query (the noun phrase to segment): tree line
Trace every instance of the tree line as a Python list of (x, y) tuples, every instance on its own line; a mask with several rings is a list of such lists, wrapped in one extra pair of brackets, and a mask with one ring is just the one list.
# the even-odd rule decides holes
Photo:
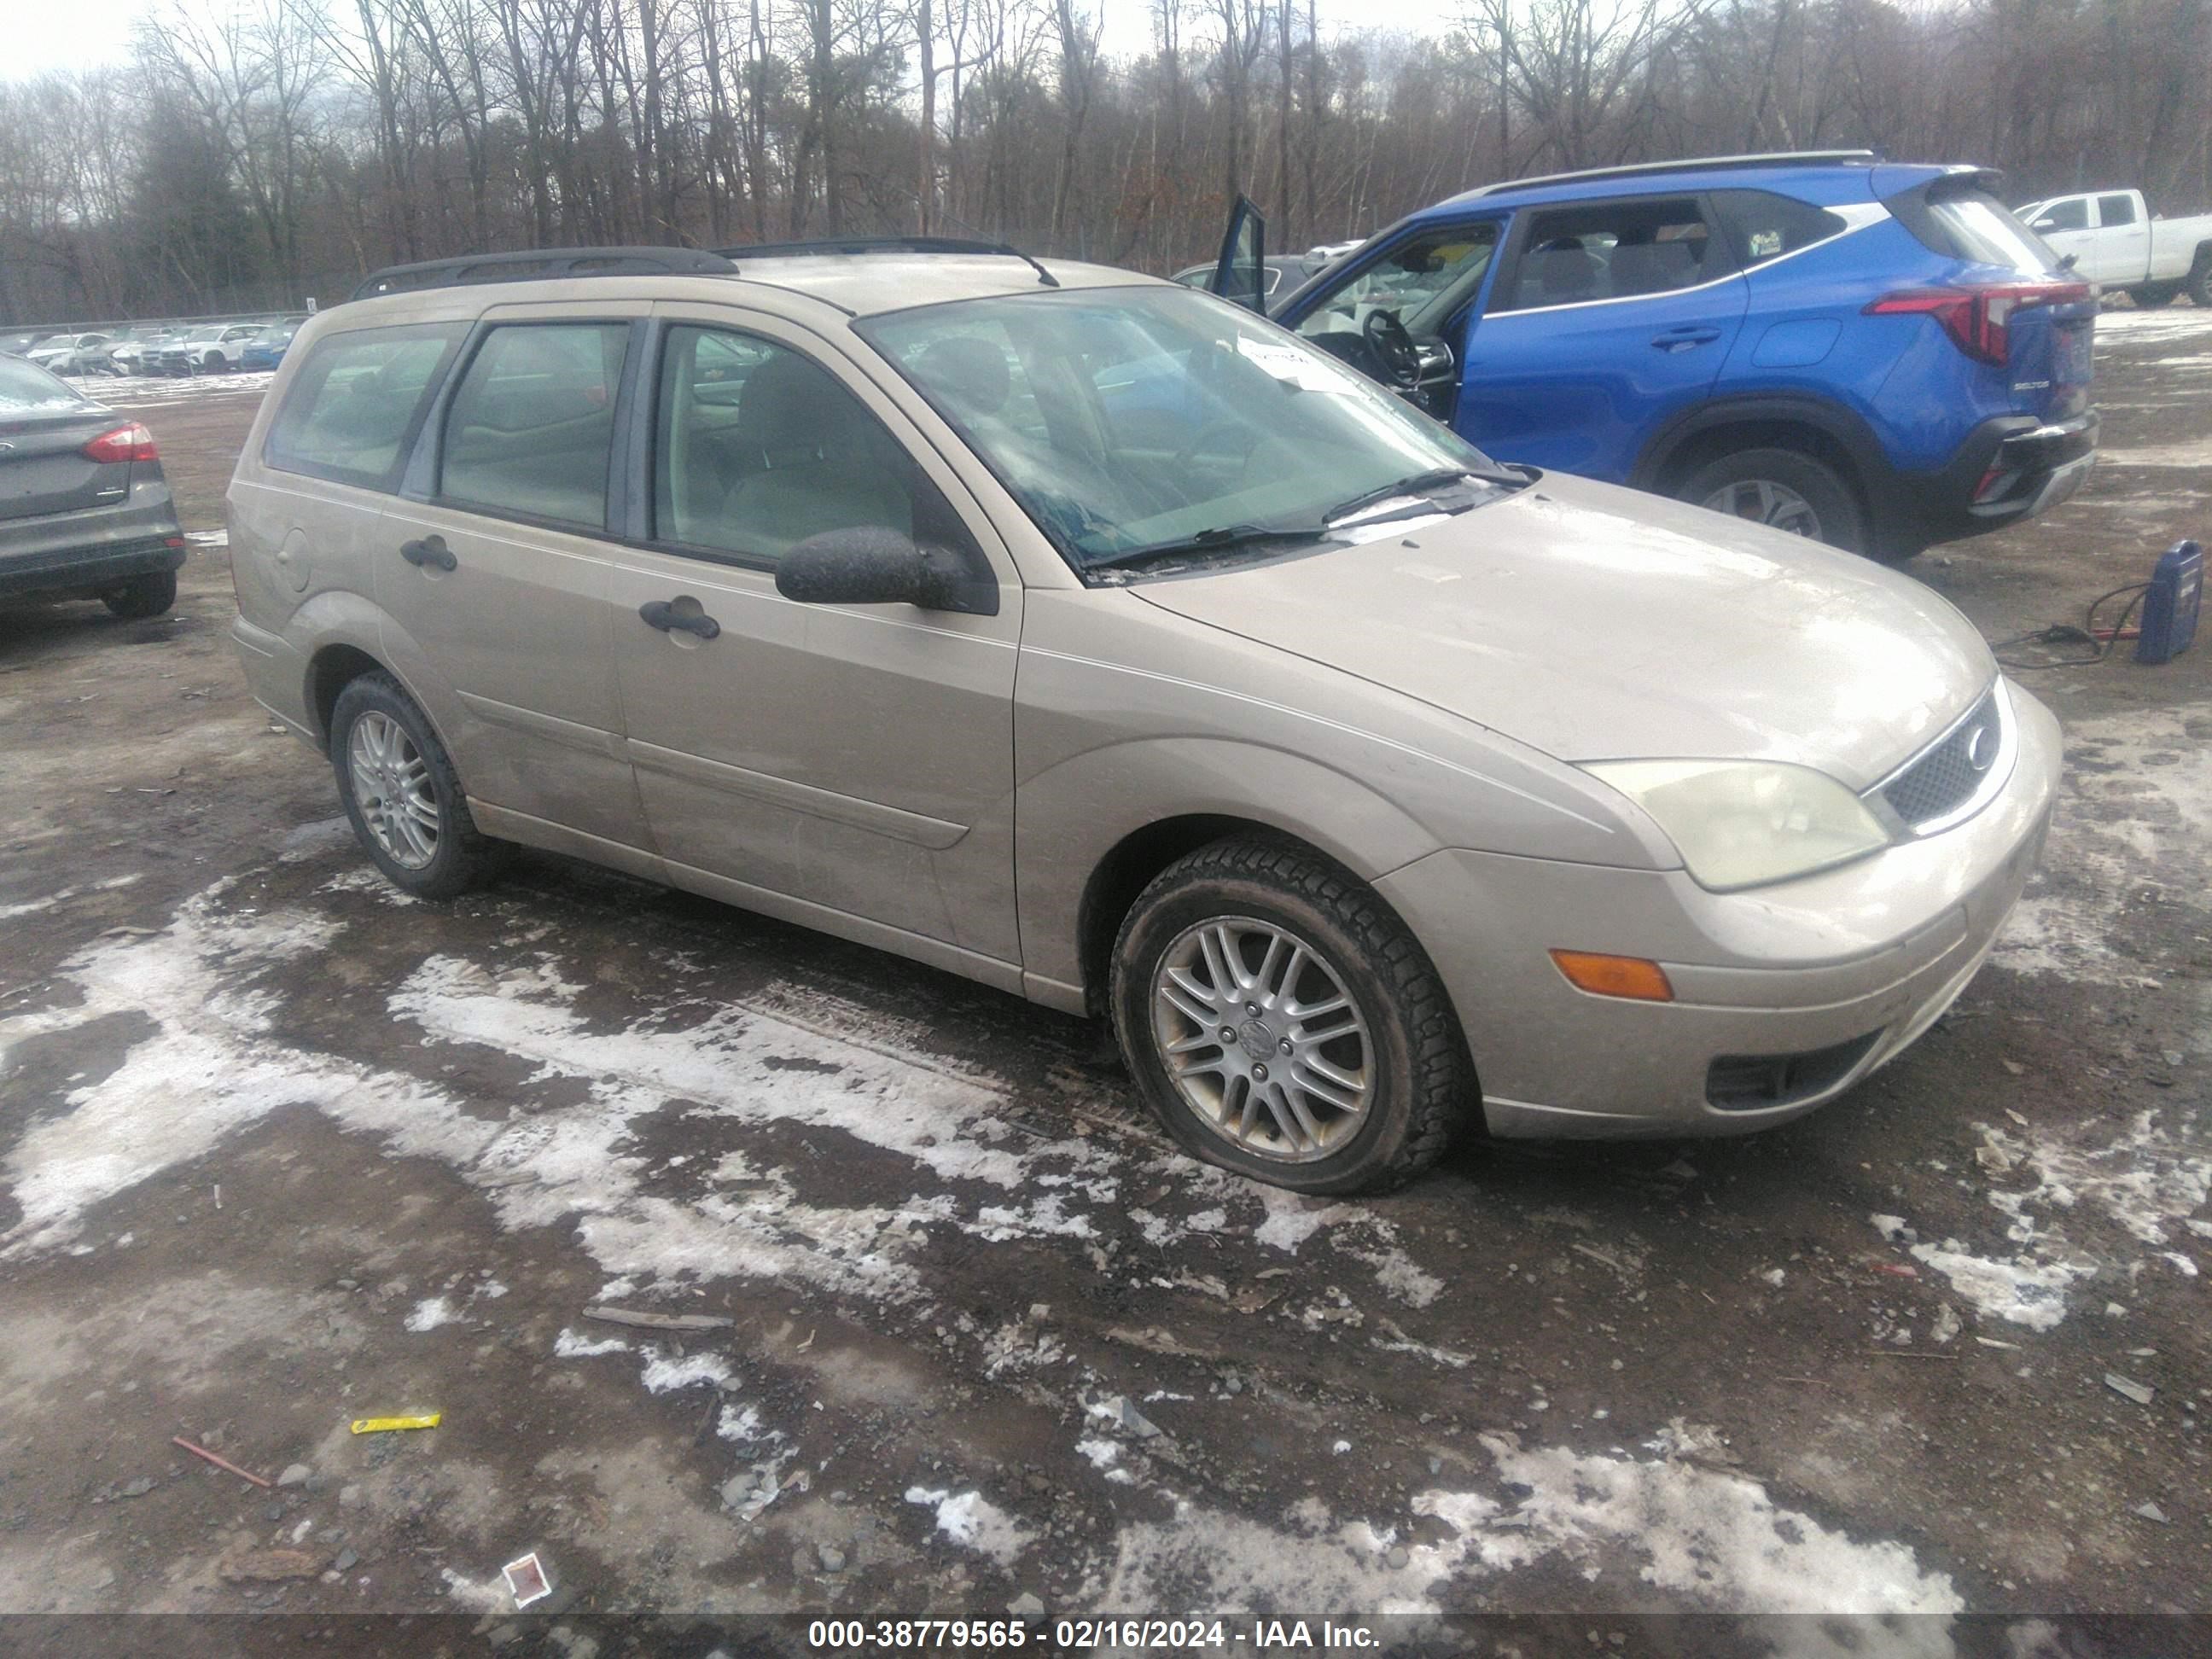
[[(896, 231), (988, 236), (1048, 252), (1165, 271), (1210, 256), (1237, 191), (1263, 205), (1276, 248), (1358, 236), (1455, 190), (1507, 177), (1673, 156), (1866, 145), (1899, 159), (1975, 161), (2005, 168), (2009, 200), (2070, 188), (2140, 185), (2164, 211), (2197, 209), (2212, 197), (2212, 0), (1455, 0), (1430, 33), (1327, 27), (1314, 0), (241, 0), (228, 10), (173, 3), (140, 24), (128, 63), (0, 82), (0, 324), (198, 313), (330, 301), (381, 264), (530, 246), (662, 243), (705, 246)], [(1144, 6), (1144, 51), (1106, 52), (1103, 5)]]

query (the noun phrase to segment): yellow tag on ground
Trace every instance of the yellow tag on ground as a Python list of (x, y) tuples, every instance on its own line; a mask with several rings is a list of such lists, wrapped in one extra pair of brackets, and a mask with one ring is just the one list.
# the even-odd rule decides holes
[(425, 1415), (386, 1417), (356, 1419), (350, 1424), (350, 1431), (356, 1435), (386, 1431), (434, 1428), (441, 1423), (442, 1413), (434, 1413)]

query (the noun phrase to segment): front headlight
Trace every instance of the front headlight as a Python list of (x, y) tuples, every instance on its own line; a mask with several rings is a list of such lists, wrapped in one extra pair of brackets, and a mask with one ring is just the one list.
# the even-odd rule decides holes
[(1711, 890), (1726, 891), (1770, 884), (1834, 866), (1889, 844), (1891, 837), (1861, 801), (1839, 782), (1810, 768), (1780, 763), (1681, 760), (1593, 763), (1582, 768), (1637, 801), (1674, 842), (1692, 878)]

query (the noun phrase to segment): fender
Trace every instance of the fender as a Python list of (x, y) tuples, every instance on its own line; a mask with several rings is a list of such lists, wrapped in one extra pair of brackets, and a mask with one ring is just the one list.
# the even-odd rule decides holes
[(1747, 393), (1724, 397), (1684, 410), (1662, 423), (1647, 443), (1626, 481), (1634, 487), (1652, 491), (1683, 446), (1703, 433), (1745, 422), (1790, 422), (1809, 427), (1834, 440), (1850, 457), (1873, 507), (1879, 510), (1880, 482), (1895, 471), (1868, 423), (1853, 411), (1829, 401), (1791, 393)]
[(1183, 818), (1233, 819), (1298, 838), (1368, 881), (1437, 849), (1438, 839), (1408, 813), (1356, 778), (1316, 760), (1261, 744), (1204, 736), (1178, 736), (1110, 744), (1070, 757), (1021, 783), (1017, 873), (1022, 955), (1031, 997), (1080, 1011), (1082, 1005), (1082, 902), (1095, 872), (1127, 838), (1163, 822)]

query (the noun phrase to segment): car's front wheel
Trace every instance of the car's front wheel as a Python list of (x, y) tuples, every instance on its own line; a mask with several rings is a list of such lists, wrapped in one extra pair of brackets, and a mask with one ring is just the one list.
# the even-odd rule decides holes
[(174, 605), (178, 582), (174, 570), (144, 573), (101, 593), (102, 602), (113, 615), (126, 619), (145, 619), (166, 613)]
[(2184, 283), (2179, 280), (2144, 283), (2127, 290), (2131, 301), (2138, 309), (2159, 309), (2170, 305), (2181, 293)]
[(416, 702), (388, 675), (374, 672), (353, 679), (341, 691), (332, 711), (330, 751), (344, 811), (363, 847), (386, 877), (410, 894), (429, 899), (453, 898), (490, 878), (512, 848), (478, 830), (451, 760)]
[(1476, 1097), (1459, 1031), (1443, 985), (1417, 940), (1370, 888), (1322, 857), (1289, 844), (1237, 838), (1206, 847), (1172, 864), (1146, 888), (1122, 923), (1111, 967), (1110, 1006), (1122, 1052), (1142, 1093), (1185, 1151), (1242, 1174), (1302, 1192), (1326, 1194), (1385, 1188), (1408, 1180), (1434, 1160)]
[(1677, 491), (1680, 498), (1731, 516), (1760, 523), (1856, 553), (1868, 550), (1864, 517), (1849, 485), (1826, 464), (1799, 451), (1769, 447), (1739, 451), (1718, 456), (1692, 471)]

